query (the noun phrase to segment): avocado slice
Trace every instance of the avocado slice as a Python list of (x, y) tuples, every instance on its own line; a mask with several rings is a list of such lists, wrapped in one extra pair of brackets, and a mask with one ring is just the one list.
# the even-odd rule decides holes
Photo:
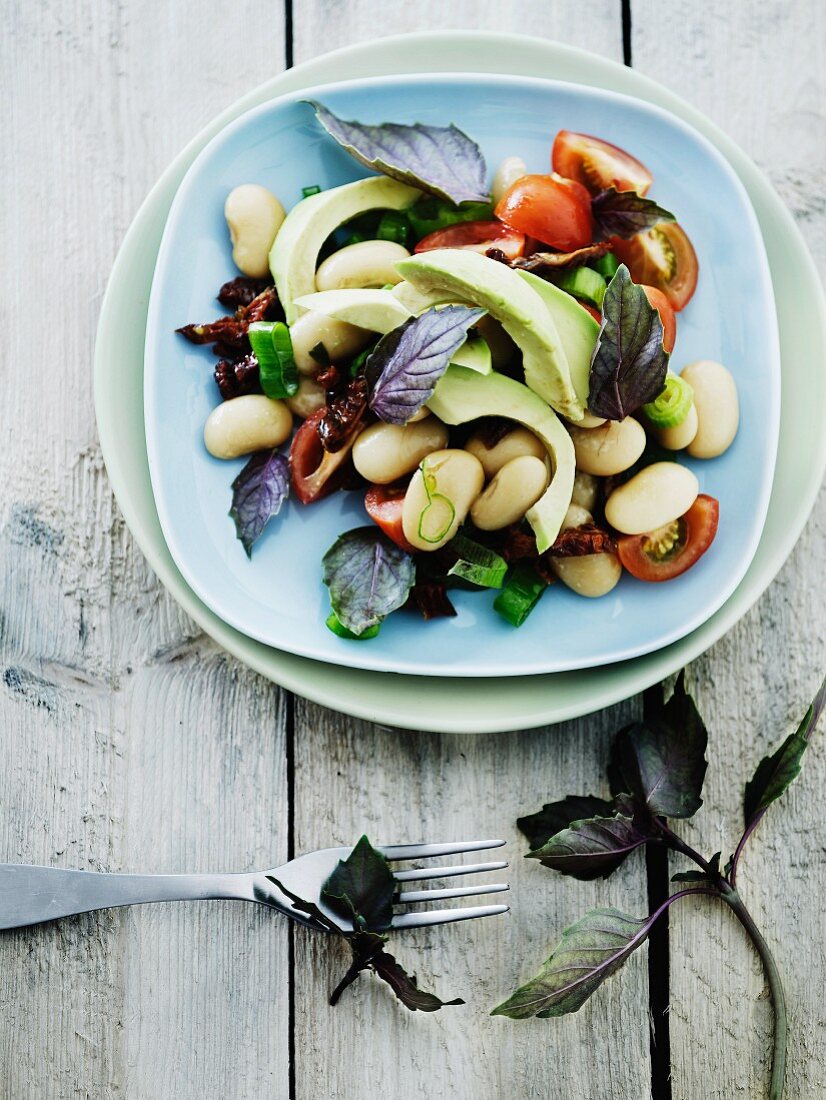
[(450, 291), (439, 289), (434, 289), (424, 292), (417, 289), (408, 281), (402, 280), (389, 293), (399, 302), (413, 314), (418, 315), (434, 305), (440, 304), (455, 303), (457, 299), (456, 295)]
[(526, 384), (561, 414), (574, 421), (582, 419), (584, 406), (572, 383), (566, 353), (552, 317), (539, 295), (510, 267), (470, 250), (456, 249), (436, 249), (399, 261), (396, 270), (421, 293), (446, 292), (455, 299), (476, 304), (485, 308), (498, 320), (522, 351)]
[(530, 272), (519, 270), (518, 274), (543, 300), (555, 324), (567, 356), (572, 384), (583, 406), (587, 405), (591, 362), (600, 327), (594, 318), (572, 296), (551, 283)]
[(315, 273), (319, 252), (324, 242), (341, 224), (362, 213), (375, 209), (402, 209), (413, 203), (421, 194), (419, 190), (384, 176), (374, 176), (326, 190), (302, 200), (290, 211), (277, 234), (269, 255), (269, 264), (288, 323), (294, 323), (299, 313), (294, 299), (315, 292)]
[(480, 337), (469, 337), (466, 341), (453, 355), (450, 365), (460, 366), (472, 370), (481, 375), (490, 375), (493, 369), (491, 351), (486, 341)]
[(295, 299), (295, 305), (303, 310), (312, 310), (341, 321), (375, 332), (384, 334), (401, 325), (413, 315), (389, 290), (377, 289), (337, 289), (303, 295)]
[(458, 424), (484, 416), (499, 416), (515, 420), (535, 433), (547, 447), (553, 464), (554, 473), (548, 489), (526, 516), (536, 536), (538, 552), (542, 553), (552, 546), (558, 535), (572, 496), (575, 471), (575, 454), (571, 438), (555, 414), (539, 396), (523, 384), (496, 373), (481, 375), (464, 367), (451, 365), (439, 381), (427, 405), (446, 424)]

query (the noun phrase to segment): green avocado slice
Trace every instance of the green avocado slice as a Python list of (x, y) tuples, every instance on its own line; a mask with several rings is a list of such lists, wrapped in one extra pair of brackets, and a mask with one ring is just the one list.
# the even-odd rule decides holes
[(304, 310), (316, 311), (332, 318), (378, 333), (385, 334), (407, 321), (413, 314), (389, 290), (377, 289), (338, 289), (303, 295), (295, 299), (295, 305)]
[(498, 373), (482, 375), (464, 367), (451, 365), (439, 381), (427, 404), (431, 411), (445, 423), (455, 425), (484, 416), (497, 416), (509, 418), (525, 426), (537, 435), (547, 447), (553, 466), (553, 477), (547, 490), (525, 516), (536, 534), (538, 552), (542, 553), (552, 546), (558, 535), (572, 496), (575, 471), (575, 454), (571, 438), (555, 414), (539, 396), (523, 384)]
[(581, 420), (585, 407), (574, 387), (564, 347), (555, 323), (542, 298), (512, 269), (479, 253), (461, 249), (436, 249), (399, 261), (395, 269), (423, 295), (442, 291), (459, 301), (471, 302), (487, 309), (502, 325), (522, 351), (526, 384), (557, 411), (573, 421)]
[(297, 297), (315, 292), (315, 274), (319, 252), (324, 242), (341, 224), (362, 213), (375, 209), (402, 209), (412, 204), (421, 194), (419, 190), (384, 176), (376, 176), (363, 179), (318, 193), (302, 200), (288, 214), (275, 238), (269, 257), (269, 264), (288, 323), (293, 323), (300, 312), (295, 303)]

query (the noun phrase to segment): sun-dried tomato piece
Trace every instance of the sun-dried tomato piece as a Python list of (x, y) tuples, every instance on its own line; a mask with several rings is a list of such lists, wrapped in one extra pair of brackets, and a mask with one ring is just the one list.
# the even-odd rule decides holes
[(437, 581), (419, 581), (411, 588), (407, 606), (418, 610), (426, 620), (442, 617), (455, 617), (457, 613), (448, 596), (445, 583)]
[(272, 285), (271, 280), (266, 278), (256, 278), (245, 276), (239, 276), (223, 284), (217, 296), (217, 300), (226, 307), (234, 311), (249, 304), (269, 286)]
[(184, 336), (191, 342), (199, 345), (212, 344), (220, 342), (231, 349), (245, 353), (250, 350), (249, 344), (246, 334), (248, 325), (234, 317), (222, 317), (211, 323), (187, 325), (175, 330)]
[(343, 392), (336, 396), (332, 391), (328, 394), (328, 398), (326, 410), (317, 427), (318, 435), (324, 449), (332, 454), (339, 451), (346, 443), (361, 422), (367, 408), (368, 388), (366, 380), (362, 375), (349, 382)]
[(217, 363), (214, 369), (214, 377), (221, 395), (224, 400), (247, 394), (258, 394), (263, 392), (260, 384), (259, 363), (252, 353), (237, 361), (231, 361), (223, 359)]
[(547, 552), (550, 557), (572, 557), (604, 553), (616, 553), (616, 545), (611, 535), (606, 531), (593, 524), (588, 524), (578, 527), (571, 527), (562, 531), (553, 545)]
[(248, 325), (252, 323), (264, 321), (272, 321), (283, 319), (284, 314), (280, 304), (275, 286), (268, 286), (263, 290), (247, 305), (241, 306), (236, 313), (237, 319), (244, 322)]
[(536, 252), (526, 257), (519, 257), (509, 262), (511, 266), (520, 269), (534, 272), (541, 275), (544, 270), (557, 270), (561, 268), (581, 266), (591, 260), (599, 258), (609, 251), (610, 246), (608, 242), (599, 242), (568, 252), (554, 252), (546, 251)]
[(536, 539), (533, 533), (527, 531), (519, 525), (514, 525), (504, 530), (504, 541), (500, 553), (508, 563), (529, 559), (535, 559), (537, 555)]

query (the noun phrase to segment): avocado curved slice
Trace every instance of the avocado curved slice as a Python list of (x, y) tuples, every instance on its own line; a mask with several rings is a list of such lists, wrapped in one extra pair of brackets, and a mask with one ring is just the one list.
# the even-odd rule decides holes
[(426, 296), (444, 291), (458, 300), (483, 306), (501, 324), (522, 351), (526, 384), (558, 412), (574, 422), (582, 419), (585, 406), (573, 385), (566, 353), (556, 325), (543, 300), (514, 270), (499, 262), (470, 250), (448, 248), (428, 251), (400, 261), (395, 268), (417, 291)]
[(456, 425), (485, 416), (497, 416), (511, 419), (525, 426), (540, 438), (547, 448), (553, 464), (554, 472), (548, 489), (526, 515), (536, 537), (538, 553), (542, 553), (551, 547), (556, 540), (572, 497), (575, 472), (575, 453), (571, 438), (555, 414), (539, 396), (526, 386), (503, 375), (495, 373), (483, 375), (464, 367), (451, 365), (439, 381), (427, 405), (444, 423)]
[(421, 194), (418, 189), (383, 176), (376, 176), (363, 179), (318, 193), (302, 200), (290, 211), (277, 234), (269, 255), (269, 264), (288, 323), (294, 323), (299, 313), (294, 299), (315, 292), (315, 274), (319, 252), (325, 240), (343, 223), (360, 214), (376, 209), (402, 209), (412, 204)]
[(346, 288), (303, 295), (295, 299), (295, 305), (303, 309), (319, 312), (331, 318), (352, 324), (370, 331), (385, 334), (407, 321), (414, 314), (388, 290)]

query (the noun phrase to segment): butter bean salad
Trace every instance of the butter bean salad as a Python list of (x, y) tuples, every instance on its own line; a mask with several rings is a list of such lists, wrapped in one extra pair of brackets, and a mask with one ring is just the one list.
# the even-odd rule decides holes
[[(732, 446), (739, 424), (737, 385), (725, 365), (709, 360), (680, 364), (677, 317), (694, 294), (700, 268), (691, 242), (672, 214), (647, 195), (654, 179), (641, 161), (604, 139), (562, 130), (551, 144), (549, 172), (532, 174), (518, 155), (508, 156), (489, 177), (478, 145), (452, 126), (448, 165), (431, 163), (433, 143), (449, 130), (436, 127), (368, 127), (344, 121), (313, 103), (319, 125), (377, 174), (335, 188), (312, 184), (290, 209), (262, 182), (240, 184), (225, 199), (228, 246), (240, 274), (218, 292), (227, 315), (177, 330), (193, 343), (213, 346), (218, 402), (204, 424), (203, 445), (217, 460), (234, 461), (231, 516), (247, 554), (289, 496), (308, 507), (339, 490), (363, 496), (366, 524), (342, 535), (323, 557), (321, 569), (333, 605), (326, 625), (344, 639), (374, 638), (387, 614), (406, 606), (429, 618), (455, 614), (449, 593), (456, 587), (496, 591), (491, 606), (509, 623), (518, 627), (556, 582), (585, 598), (605, 597), (627, 573), (644, 582), (669, 582), (693, 567), (713, 545), (720, 517), (717, 499), (705, 494), (679, 454), (712, 461)], [(381, 159), (372, 146), (382, 130)]]

